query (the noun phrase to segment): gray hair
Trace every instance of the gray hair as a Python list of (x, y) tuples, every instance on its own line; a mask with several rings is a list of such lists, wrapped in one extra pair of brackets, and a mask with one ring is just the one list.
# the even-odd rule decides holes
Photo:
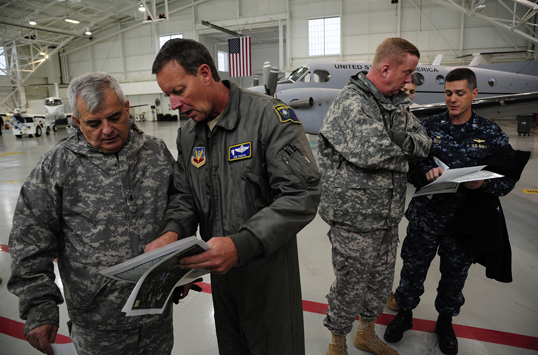
[(68, 97), (73, 116), (80, 118), (80, 114), (76, 106), (76, 102), (79, 97), (83, 99), (89, 112), (92, 113), (98, 109), (106, 100), (107, 96), (107, 89), (116, 93), (121, 104), (124, 105), (126, 100), (120, 85), (114, 77), (107, 73), (101, 72), (90, 72), (82, 75), (72, 80), (69, 85), (68, 90)]

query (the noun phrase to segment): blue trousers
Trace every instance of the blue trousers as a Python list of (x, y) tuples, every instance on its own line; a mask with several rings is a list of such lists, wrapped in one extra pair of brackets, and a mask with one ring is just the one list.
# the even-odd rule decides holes
[(420, 301), (420, 297), (424, 292), (424, 282), (432, 260), (437, 252), (440, 257), (440, 266), (441, 278), (438, 285), (435, 306), (438, 312), (446, 316), (455, 316), (459, 314), (461, 307), (465, 301), (462, 291), (467, 277), (469, 268), (473, 262), (473, 256), (458, 248), (454, 239), (448, 235), (437, 235), (425, 232), (419, 225), (410, 222), (407, 229), (407, 235), (403, 243), (401, 253), (403, 264), (399, 286), (395, 293), (395, 298), (400, 308), (406, 310), (411, 310), (417, 307)]

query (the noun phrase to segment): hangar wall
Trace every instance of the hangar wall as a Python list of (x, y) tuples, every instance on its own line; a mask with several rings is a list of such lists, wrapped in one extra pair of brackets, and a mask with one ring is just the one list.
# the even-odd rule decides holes
[[(422, 54), (421, 63), (430, 64), (439, 53), (444, 55), (443, 64), (456, 65), (468, 64), (469, 60), (457, 59), (459, 55), (480, 52), (505, 51), (531, 49), (524, 38), (497, 28), (481, 20), (468, 17), (456, 11), (438, 4), (433, 0), (400, 0), (395, 5), (388, 0), (379, 1), (373, 0), (277, 0), (264, 2), (255, 0), (199, 0), (194, 3), (185, 0), (174, 3), (169, 9), (169, 21), (143, 25), (142, 20), (120, 23), (102, 32), (94, 33), (94, 40), (79, 39), (71, 43), (60, 51), (62, 83), (66, 84), (73, 78), (88, 71), (103, 71), (111, 73), (122, 83), (154, 81), (151, 66), (158, 49), (158, 36), (172, 34), (182, 34), (184, 38), (193, 38), (205, 44), (215, 57), (218, 50), (227, 51), (227, 44), (222, 32), (202, 25), (203, 20), (234, 31), (245, 31), (260, 28), (275, 28), (283, 31), (281, 37), (284, 43), (252, 43), (253, 73), (261, 75), (264, 61), (268, 60), (284, 74), (305, 63), (324, 60), (371, 61), (376, 47), (384, 38), (398, 36), (407, 39), (419, 47)], [(328, 56), (308, 56), (308, 19), (341, 16), (341, 54)], [(44, 65), (33, 74), (27, 92), (27, 100), (43, 99), (52, 94), (50, 88), (52, 75), (50, 66)], [(497, 1), (486, 0), (485, 4), (490, 16), (506, 16)], [(241, 87), (251, 86), (253, 77), (231, 79)], [(229, 79), (228, 73), (222, 73), (222, 79)], [(159, 98), (163, 103), (168, 100), (159, 94)], [(7, 90), (2, 85), (0, 95)], [(513, 57), (502, 60), (519, 60)]]

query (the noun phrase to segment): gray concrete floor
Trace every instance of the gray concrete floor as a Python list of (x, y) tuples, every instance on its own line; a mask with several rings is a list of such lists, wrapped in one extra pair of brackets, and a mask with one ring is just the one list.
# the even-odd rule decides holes
[[(531, 159), (515, 189), (507, 196), (501, 199), (507, 221), (513, 256), (513, 283), (503, 284), (486, 278), (483, 266), (472, 265), (464, 291), (466, 302), (454, 323), (459, 338), (460, 354), (538, 354), (538, 303), (535, 298), (538, 292), (538, 194), (523, 193), (522, 189), (538, 189), (538, 141), (537, 130), (533, 127), (530, 136), (524, 137), (517, 134), (515, 121), (498, 121), (510, 138), (510, 142), (515, 149), (532, 151)], [(20, 187), (42, 154), (67, 134), (64, 128), (57, 132), (43, 137), (16, 139), (9, 131), (0, 137), (0, 277), (4, 280), (0, 286), (0, 354), (11, 355), (39, 354), (24, 340), (19, 338), (23, 321), (18, 317), (17, 298), (7, 291), (6, 284), (10, 274), (9, 254), (6, 250), (14, 210)], [(298, 235), (302, 283), (307, 355), (326, 355), (330, 334), (322, 325), (326, 303), (325, 297), (334, 278), (330, 257), (330, 244), (326, 236), (329, 227), (318, 217)], [(210, 293), (203, 292), (191, 295), (174, 308), (175, 344), (173, 354), (196, 355), (217, 354), (211, 297)], [(403, 340), (393, 346), (402, 354), (441, 354), (433, 328), (437, 315), (433, 303), (439, 278), (439, 261), (437, 256), (433, 262), (426, 281), (426, 291), (418, 308), (414, 311), (415, 327), (406, 333)], [(173, 154), (177, 154), (175, 143), (178, 122), (138, 122), (141, 129), (164, 140)], [(375, 329), (381, 337), (387, 323), (395, 313), (387, 308)], [(60, 334), (67, 337), (67, 311), (62, 304)], [(351, 333), (348, 337), (349, 354), (367, 354), (352, 346), (353, 337)], [(400, 242), (405, 237), (406, 219), (400, 223)], [(401, 261), (398, 257), (396, 268), (395, 287), (398, 283)], [(315, 153), (315, 137), (309, 137)], [(407, 194), (408, 202), (414, 189), (410, 187)]]

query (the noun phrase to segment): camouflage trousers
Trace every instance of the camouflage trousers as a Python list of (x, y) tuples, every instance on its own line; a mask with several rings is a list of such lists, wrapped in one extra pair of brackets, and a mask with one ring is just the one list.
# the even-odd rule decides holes
[(148, 325), (130, 329), (110, 331), (101, 331), (81, 328), (71, 323), (70, 336), (79, 355), (144, 355), (148, 354), (159, 355), (171, 354), (173, 346), (173, 326), (172, 322), (163, 322), (161, 323), (153, 323)]
[(424, 283), (430, 265), (437, 251), (440, 257), (440, 266), (441, 278), (439, 282), (435, 303), (436, 311), (446, 316), (457, 316), (465, 300), (462, 291), (471, 265), (474, 260), (472, 256), (458, 248), (454, 239), (447, 235), (436, 235), (426, 232), (416, 224), (409, 223), (406, 236), (403, 243), (401, 253), (403, 264), (399, 286), (395, 293), (395, 298), (400, 309), (411, 310), (417, 307), (420, 301), (420, 297), (424, 292)]
[(336, 278), (327, 297), (329, 307), (327, 311), (327, 316), (324, 320), (324, 325), (333, 333), (340, 335), (349, 334), (358, 315), (365, 320), (375, 320), (380, 316), (391, 291), (393, 283), (398, 237), (397, 227), (390, 229), (359, 233), (351, 232), (343, 229), (331, 227), (328, 235), (332, 244), (332, 259), (333, 267)]

